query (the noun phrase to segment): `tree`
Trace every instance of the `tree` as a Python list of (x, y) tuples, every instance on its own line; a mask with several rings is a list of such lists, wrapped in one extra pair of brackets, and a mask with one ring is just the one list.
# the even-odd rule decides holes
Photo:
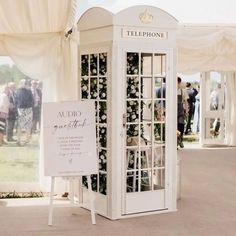
[(0, 85), (2, 85), (11, 82), (15, 82), (17, 84), (22, 79), (24, 79), (29, 78), (21, 72), (15, 65), (10, 66), (9, 64), (2, 64), (4, 65), (0, 65)]

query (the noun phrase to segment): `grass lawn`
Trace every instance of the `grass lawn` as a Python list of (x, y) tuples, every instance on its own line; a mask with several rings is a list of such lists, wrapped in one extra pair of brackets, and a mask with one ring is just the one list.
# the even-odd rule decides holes
[(39, 153), (38, 138), (37, 134), (33, 136), (32, 141), (28, 144), (26, 146), (18, 147), (16, 143), (9, 143), (5, 145), (0, 147), (0, 182), (34, 182), (38, 181), (38, 161)]

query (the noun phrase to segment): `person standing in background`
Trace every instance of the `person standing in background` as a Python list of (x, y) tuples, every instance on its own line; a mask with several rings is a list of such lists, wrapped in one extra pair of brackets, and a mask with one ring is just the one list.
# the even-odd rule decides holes
[(31, 134), (33, 115), (33, 108), (34, 102), (32, 93), (25, 79), (22, 79), (19, 84), (19, 88), (17, 89), (16, 96), (17, 105), (18, 117), (18, 122), (17, 139), (18, 137), (17, 143), (20, 147), (22, 145), (21, 141), (22, 135), (22, 130), (26, 130), (26, 136), (25, 143), (29, 142), (31, 138)]
[(38, 83), (37, 82), (36, 80), (32, 80), (31, 83), (31, 90), (33, 97), (34, 102), (33, 109), (33, 117), (32, 132), (35, 132), (37, 129), (37, 125), (40, 129), (40, 122), (41, 110), (41, 106), (42, 100), (41, 102), (42, 97), (41, 90), (37, 88)]
[(1, 94), (0, 92), (0, 146), (2, 146), (4, 142), (4, 136), (6, 128), (6, 122), (9, 110), (9, 106), (10, 106), (8, 95), (9, 95), (9, 87), (6, 85), (5, 85)]
[(188, 100), (187, 98), (188, 103), (188, 107), (187, 120), (185, 131), (185, 135), (189, 134), (191, 131), (192, 133), (191, 124), (194, 112), (195, 102), (196, 101), (195, 98), (196, 94), (195, 94), (196, 92), (194, 91), (190, 82), (187, 82), (186, 85), (186, 91), (188, 95)]
[(181, 86), (182, 79), (179, 77), (177, 77), (177, 129), (180, 133), (178, 140), (179, 140), (178, 144), (182, 149), (184, 146), (183, 142), (183, 138), (185, 123), (185, 116), (188, 112), (188, 103), (187, 98), (188, 100), (188, 95), (184, 89)]
[(9, 100), (10, 104), (9, 108), (9, 112), (7, 120), (7, 129), (6, 133), (7, 139), (8, 142), (17, 141), (13, 139), (13, 133), (17, 117), (17, 113), (16, 96), (16, 87), (14, 82), (10, 82), (8, 85), (9, 89)]
[(42, 103), (42, 92), (43, 86), (42, 88), (43, 84), (42, 81), (38, 80), (37, 83), (37, 88), (40, 98), (39, 114), (39, 131), (41, 127), (41, 117)]
[(195, 97), (196, 102), (195, 103), (194, 115), (193, 122), (193, 133), (197, 134), (198, 132), (199, 134), (200, 128), (200, 86), (198, 86), (198, 92), (196, 96)]

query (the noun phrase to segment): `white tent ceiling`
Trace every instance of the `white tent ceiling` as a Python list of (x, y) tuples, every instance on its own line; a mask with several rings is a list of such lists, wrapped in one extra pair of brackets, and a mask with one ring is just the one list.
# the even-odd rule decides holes
[(172, 0), (87, 0), (89, 1), (82, 0), (78, 0), (80, 5), (79, 14), (86, 8), (90, 6), (98, 6), (103, 7), (115, 13), (127, 7), (134, 5), (150, 5), (155, 6), (167, 12), (173, 16), (181, 23), (196, 23), (200, 24), (204, 23), (209, 24), (236, 24), (236, 16), (235, 12), (236, 6), (236, 0), (206, 0), (180, 0), (176, 1)]

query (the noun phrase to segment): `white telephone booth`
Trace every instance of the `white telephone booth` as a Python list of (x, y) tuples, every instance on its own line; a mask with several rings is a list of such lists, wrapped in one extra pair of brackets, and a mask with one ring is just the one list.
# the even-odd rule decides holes
[[(92, 177), (92, 186), (96, 196), (96, 212), (111, 219), (117, 219), (140, 214), (151, 214), (172, 211), (176, 210), (176, 159), (177, 153), (176, 140), (176, 35), (177, 21), (172, 16), (157, 8), (149, 6), (135, 6), (121, 11), (115, 15), (101, 8), (91, 8), (79, 19), (78, 26), (80, 34), (79, 59), (80, 63), (79, 74), (79, 92), (81, 100), (94, 99), (96, 106), (97, 150), (99, 161), (99, 174)], [(83, 204), (87, 202), (87, 190), (84, 186), (81, 191)]]

